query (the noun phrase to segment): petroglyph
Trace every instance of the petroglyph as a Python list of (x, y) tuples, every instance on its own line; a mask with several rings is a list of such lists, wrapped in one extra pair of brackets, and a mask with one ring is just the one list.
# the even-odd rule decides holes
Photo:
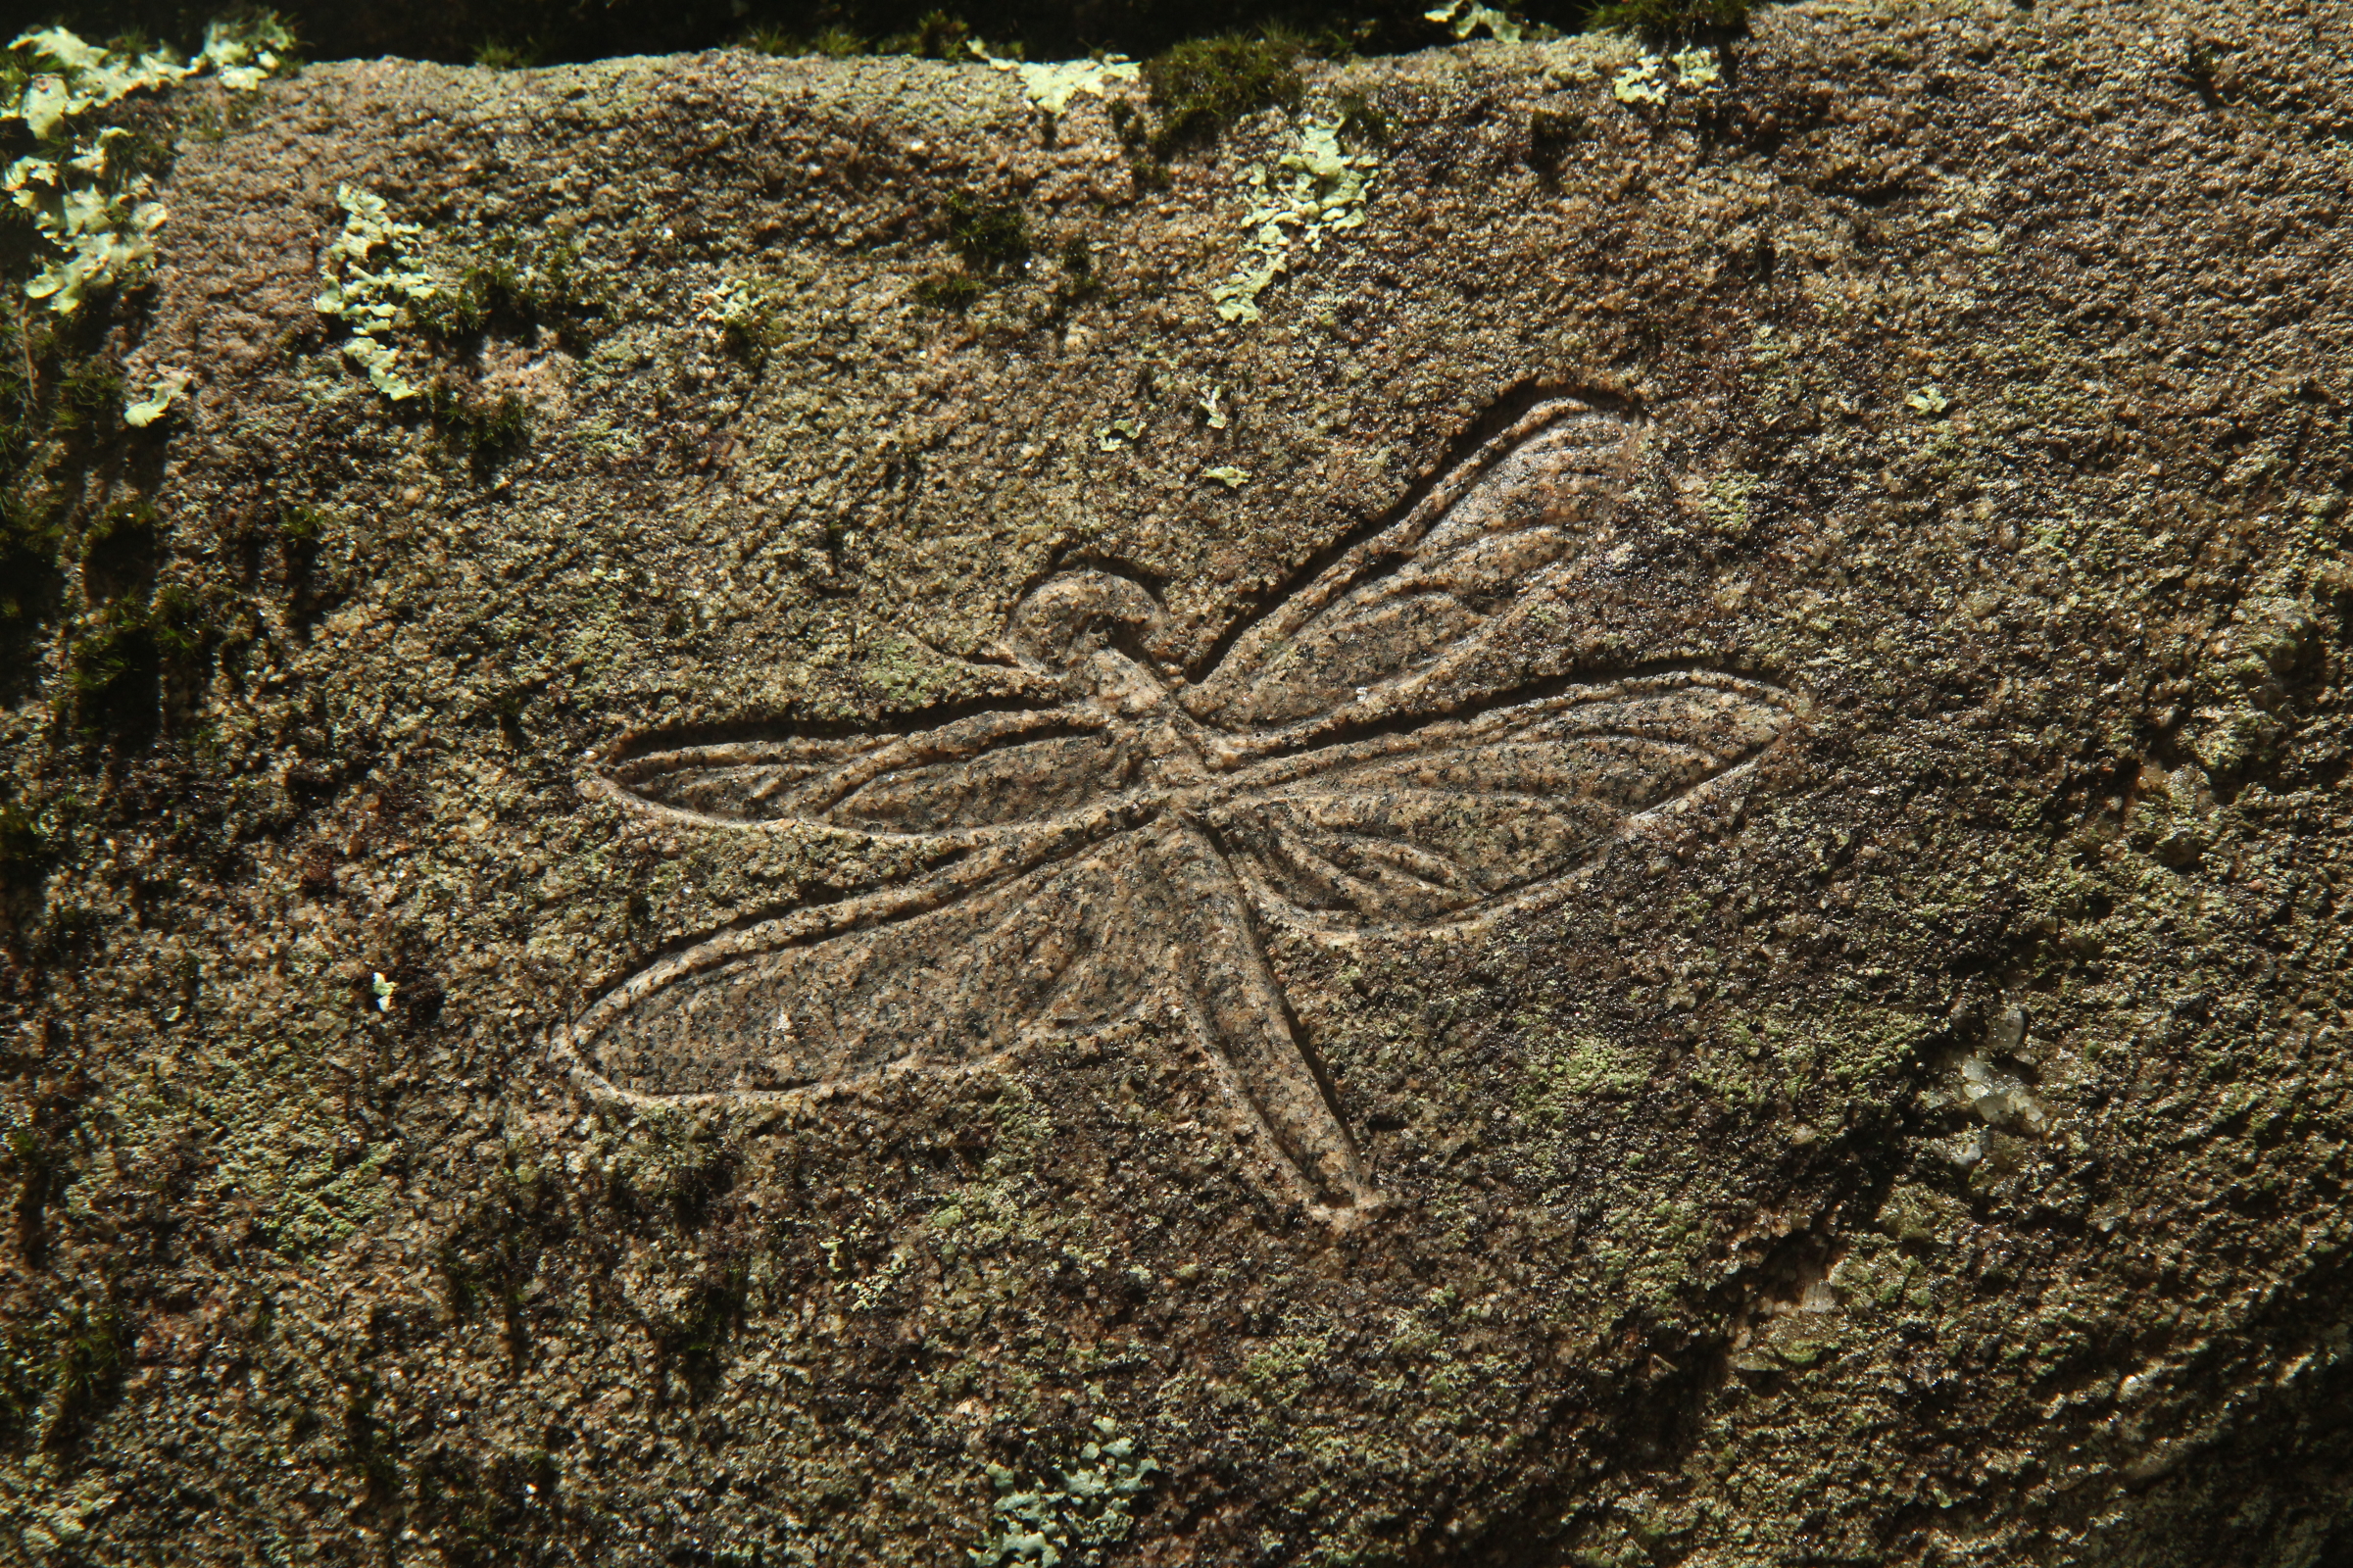
[(896, 1071), (953, 1071), (1004, 1055), (1033, 1032), (1092, 1029), (1149, 1007), (1174, 1007), (1201, 1046), (1250, 1143), (1329, 1215), (1363, 1205), (1375, 1193), (1338, 1102), (1265, 952), (1274, 926), (1347, 943), (1498, 918), (1590, 872), (1630, 830), (1740, 776), (1789, 726), (1801, 705), (1773, 686), (1707, 670), (1635, 671), (1607, 679), (1557, 675), (1558, 627), (1597, 601), (1613, 570), (1612, 516), (1642, 433), (1639, 420), (1578, 399), (1554, 398), (1529, 408), (1410, 502), (1223, 638), (1197, 678), (1165, 659), (1163, 608), (1143, 585), (1101, 569), (1063, 571), (1026, 595), (1011, 615), (1001, 652), (1048, 695), (905, 733), (621, 747), (591, 784), (631, 807), (722, 832), (797, 823), (858, 835), (925, 838), (954, 853), (944, 870), (723, 933), (643, 969), (588, 1007), (569, 1035), (580, 1061), (624, 1095), (669, 1097), (788, 1094)]

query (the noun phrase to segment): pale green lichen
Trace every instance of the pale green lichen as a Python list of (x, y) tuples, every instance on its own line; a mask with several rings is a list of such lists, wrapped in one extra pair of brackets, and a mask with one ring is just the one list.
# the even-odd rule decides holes
[(153, 264), (153, 234), (169, 216), (144, 173), (127, 173), (116, 164), (115, 145), (130, 134), (123, 126), (100, 123), (99, 112), (139, 91), (164, 88), (209, 70), (228, 88), (250, 91), (279, 66), (292, 38), (272, 17), (247, 24), (215, 24), (197, 60), (182, 65), (168, 52), (119, 53), (92, 45), (61, 26), (23, 33), (8, 46), (7, 74), (25, 81), (13, 102), (0, 101), (0, 124), (21, 120), (38, 146), (10, 165), (0, 186), (13, 204), (31, 216), (36, 231), (54, 254), (25, 286), (26, 297), (46, 302), (55, 314), (73, 316), (92, 296), (134, 280)]
[(373, 386), (396, 402), (416, 396), (419, 388), (399, 372), (397, 352), (383, 339), (414, 320), (414, 308), (440, 292), (433, 276), (408, 261), (405, 242), (420, 232), (419, 225), (393, 220), (382, 197), (345, 185), (338, 189), (338, 201), (347, 216), (343, 231), (328, 245), (321, 270), (324, 285), (315, 304), (319, 312), (350, 325), (354, 335), (342, 344), (343, 353), (366, 370)]
[(167, 370), (155, 377), (149, 397), (127, 403), (123, 413), (124, 421), (131, 426), (143, 428), (152, 424), (166, 414), (181, 396), (193, 379), (190, 373), (180, 370)]
[(1483, 26), (1497, 42), (1520, 43), (1529, 35), (1526, 24), (1511, 13), (1471, 0), (1451, 0), (1446, 4), (1424, 12), (1425, 20), (1449, 26), (1457, 39), (1466, 40)]
[(1117, 1424), (1105, 1416), (1093, 1423), (1102, 1441), (1084, 1444), (1077, 1464), (1055, 1471), (1059, 1485), (1020, 1489), (1013, 1471), (993, 1464), (988, 1471), (999, 1494), (994, 1505), (996, 1536), (965, 1554), (979, 1568), (1019, 1562), (1054, 1568), (1074, 1551), (1090, 1561), (1100, 1560), (1100, 1551), (1125, 1540), (1133, 1529), (1136, 1501), (1162, 1466), (1137, 1452), (1132, 1439), (1116, 1436)]
[(1112, 83), (1139, 81), (1142, 68), (1124, 55), (1110, 54), (1098, 59), (1081, 59), (1062, 62), (1033, 63), (990, 55), (982, 44), (974, 40), (969, 46), (974, 54), (999, 72), (1017, 72), (1026, 95), (1034, 105), (1051, 115), (1063, 114), (1072, 99), (1081, 93), (1108, 99)]
[(1956, 1067), (1959, 1081), (1951, 1102), (1967, 1106), (1987, 1124), (2038, 1136), (2048, 1128), (2049, 1113), (2030, 1093), (2022, 1079), (2002, 1072), (1984, 1057), (1974, 1054), (1964, 1057)]
[(1112, 420), (1099, 432), (1098, 449), (1106, 453), (1118, 451), (1138, 440), (1141, 435), (1141, 423), (1132, 417)]
[(1701, 92), (1719, 85), (1721, 73), (1716, 53), (1712, 49), (1695, 47), (1665, 56), (1644, 54), (1632, 66), (1617, 73), (1612, 81), (1612, 93), (1622, 103), (1663, 105), (1677, 86)]
[[(869, 1312), (882, 1304), (909, 1262), (907, 1252), (903, 1250), (894, 1251), (879, 1268), (851, 1285), (846, 1304), (852, 1312)], [(827, 1249), (836, 1265), (835, 1272), (839, 1274), (838, 1241), (819, 1244)]]
[(225, 88), (242, 91), (256, 91), (262, 80), (278, 71), (283, 63), (282, 51), (290, 51), (295, 43), (292, 35), (273, 15), (266, 15), (255, 21), (236, 23), (216, 23), (208, 26), (205, 45), (198, 58), (197, 69), (210, 65)]
[(1614, 95), (1620, 102), (1661, 104), (1668, 98), (1671, 81), (1665, 72), (1665, 63), (1661, 57), (1644, 56), (1633, 67), (1615, 75), (1612, 85)]
[(145, 175), (138, 175), (110, 192), (97, 182), (106, 175), (111, 144), (126, 133), (116, 126), (100, 132), (81, 153), (65, 159), (27, 155), (13, 162), (0, 185), (17, 207), (31, 214), (36, 231), (57, 254), (25, 286), (25, 297), (45, 301), (56, 315), (72, 316), (92, 296), (137, 278), (151, 266), (154, 254), (153, 233), (168, 218), (168, 209), (150, 198), (151, 184)]
[(1225, 486), (1230, 490), (1237, 490), (1250, 482), (1250, 476), (1246, 470), (1229, 466), (1212, 467), (1203, 470), (1202, 477)]
[(1904, 400), (1907, 406), (1924, 415), (1933, 416), (1943, 414), (1949, 406), (1949, 401), (1936, 385), (1928, 385), (1917, 390)]
[(1715, 85), (1720, 79), (1720, 68), (1716, 52), (1709, 48), (1695, 47), (1676, 53), (1668, 58), (1677, 71), (1680, 81), (1686, 86), (1699, 88)]
[(270, 14), (257, 20), (210, 24), (203, 48), (194, 60), (182, 65), (169, 49), (134, 55), (94, 46), (63, 26), (22, 32), (8, 47), (19, 55), (28, 81), (16, 108), (0, 118), (24, 118), (36, 138), (52, 139), (65, 121), (113, 105), (137, 92), (167, 86), (210, 71), (231, 90), (251, 91), (283, 64), (282, 53), (293, 48), (292, 34)]
[(1251, 233), (1240, 269), (1208, 291), (1222, 318), (1246, 324), (1259, 319), (1258, 296), (1276, 278), (1291, 270), (1293, 231), (1304, 238), (1310, 251), (1320, 251), (1327, 233), (1357, 228), (1365, 221), (1367, 198), (1379, 165), (1370, 154), (1343, 152), (1337, 122), (1310, 122), (1299, 128), (1299, 146), (1269, 166), (1253, 166), (1245, 177), (1254, 193), (1254, 205), (1243, 220)]
[(754, 286), (741, 279), (730, 279), (700, 297), (699, 318), (726, 332), (756, 333), (764, 326), (766, 313)]
[(755, 357), (779, 342), (778, 308), (772, 286), (759, 279), (732, 278), (698, 296), (697, 318), (716, 329), (724, 345), (740, 356)]

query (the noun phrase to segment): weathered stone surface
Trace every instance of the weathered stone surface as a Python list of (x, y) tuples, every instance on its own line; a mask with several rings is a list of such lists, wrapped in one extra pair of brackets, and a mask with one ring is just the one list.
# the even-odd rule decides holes
[[(82, 513), (149, 497), (157, 545), (129, 585), (77, 570), (75, 604), (179, 583), (208, 607), (202, 653), (167, 665), (147, 729), (78, 730), (60, 638), (33, 643), (8, 732), (17, 798), (51, 813), (54, 858), (11, 887), (8, 1551), (53, 1561), (916, 1562), (1031, 1557), (1172, 1563), (2334, 1562), (2347, 1554), (2346, 750), (2347, 198), (2353, 20), (2340, 6), (1797, 6), (1762, 15), (1713, 80), (1595, 37), (1315, 69), (1309, 93), (1369, 183), (1225, 320), (1210, 290), (1269, 260), (1245, 214), (1302, 173), (1299, 131), (1267, 115), (1140, 190), (1103, 99), (1047, 118), (989, 68), (696, 57), (506, 74), (386, 64), (315, 67), (176, 159), (158, 280), (114, 330), (132, 384), (187, 368), (189, 401), (94, 470)], [(484, 318), (382, 335), (425, 406), (372, 388), (316, 305), (341, 186), (381, 196), (425, 271), (507, 256)], [(1034, 258), (951, 253), (956, 194), (1021, 204)]]

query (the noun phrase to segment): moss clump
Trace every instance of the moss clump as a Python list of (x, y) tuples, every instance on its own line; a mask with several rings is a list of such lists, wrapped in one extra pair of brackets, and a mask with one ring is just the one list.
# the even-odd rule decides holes
[(49, 850), (49, 839), (37, 812), (14, 801), (0, 805), (0, 881), (5, 881), (20, 872), (35, 869), (45, 862)]
[(182, 584), (172, 583), (161, 588), (153, 598), (148, 612), (148, 622), (159, 657), (185, 661), (198, 653), (213, 628), (208, 608), (200, 596)]
[(290, 547), (307, 548), (316, 544), (322, 536), (329, 518), (326, 513), (313, 505), (293, 504), (282, 508), (278, 515), (277, 530), (280, 539)]
[(752, 52), (772, 57), (787, 58), (813, 56), (830, 59), (845, 59), (881, 51), (866, 39), (849, 29), (837, 26), (822, 28), (810, 36), (776, 27), (760, 27), (749, 30), (738, 38), (736, 46)]
[(156, 629), (146, 607), (133, 600), (122, 600), (103, 609), (69, 648), (68, 668), (78, 715), (85, 728), (120, 728), (149, 706), (139, 700), (153, 691), (160, 668), (160, 652)]
[(73, 368), (59, 386), (53, 420), (54, 431), (60, 435), (100, 434), (107, 432), (123, 400), (123, 378), (119, 368), (109, 359), (92, 359)]
[(918, 19), (912, 26), (875, 36), (862, 35), (849, 26), (831, 25), (808, 35), (772, 25), (755, 27), (738, 35), (734, 46), (772, 57), (817, 56), (834, 59), (872, 55), (902, 55), (948, 60), (966, 60), (973, 29), (960, 16), (936, 9)]
[[(41, 1330), (49, 1326), (20, 1323), (0, 1335), (0, 1444), (12, 1448), (20, 1446), (33, 1429), (40, 1408), (47, 1396), (55, 1371), (54, 1348)], [(8, 1139), (25, 1180), (32, 1179), (25, 1158), (31, 1135), (18, 1131)]]
[(758, 364), (783, 338), (772, 290), (760, 282), (737, 279), (709, 294), (700, 318), (719, 327), (723, 349), (732, 357), (749, 364)]
[(919, 305), (952, 313), (965, 311), (994, 286), (1024, 267), (1033, 252), (1026, 217), (1017, 203), (993, 201), (975, 192), (953, 193), (945, 208), (949, 244), (963, 264), (963, 271), (936, 274), (916, 284), (912, 295)]
[(58, 555), (63, 535), (50, 509), (25, 486), (17, 485), (13, 470), (5, 487), (0, 487), (0, 626), (37, 620), (55, 601), (59, 583)]
[(409, 309), (419, 329), (446, 343), (470, 338), (498, 325), (519, 330), (546, 324), (570, 341), (578, 339), (583, 318), (596, 308), (579, 274), (579, 249), (567, 239), (529, 244), (503, 235), (466, 261), (455, 281), (439, 284), (428, 297), (412, 303)]
[(49, 1383), (54, 1408), (43, 1446), (55, 1449), (71, 1446), (85, 1425), (102, 1410), (119, 1385), (123, 1364), (123, 1329), (119, 1317), (111, 1308), (76, 1308), (65, 1319)]
[(158, 519), (156, 508), (144, 498), (133, 497), (105, 507), (83, 532), (84, 558), (109, 550), (137, 549), (151, 543)]
[(1592, 136), (1592, 124), (1582, 110), (1552, 110), (1539, 109), (1531, 113), (1529, 127), (1530, 159), (1539, 168), (1548, 170), (1558, 165), (1573, 147)]
[(1614, 0), (1596, 7), (1588, 17), (1589, 27), (1629, 32), (1660, 41), (1678, 41), (1740, 33), (1745, 29), (1750, 9), (1749, 0)]
[(1236, 121), (1270, 108), (1296, 113), (1304, 98), (1304, 85), (1295, 64), (1301, 45), (1281, 35), (1255, 38), (1232, 35), (1181, 43), (1146, 63), (1142, 72), (1159, 124), (1150, 143), (1153, 155), (1163, 159), (1182, 148), (1211, 144)]
[(155, 577), (159, 556), (158, 517), (152, 504), (136, 497), (114, 502), (87, 518), (80, 533), (83, 593), (93, 602), (115, 599), (141, 592)]
[(525, 408), (520, 399), (509, 392), (493, 399), (475, 396), (443, 380), (437, 380), (427, 392), (427, 406), (433, 420), (448, 442), (481, 460), (518, 447), (529, 433)]
[(475, 50), (472, 63), (479, 68), (497, 71), (510, 71), (535, 68), (545, 63), (546, 51), (537, 39), (519, 41), (503, 38), (491, 38), (480, 43)]
[(943, 10), (934, 10), (921, 17), (911, 29), (885, 37), (878, 46), (877, 53), (897, 53), (936, 59), (959, 59), (965, 56), (974, 30), (961, 17)]
[(35, 360), (54, 334), (44, 328), (38, 349), (12, 313), (0, 313), (0, 627), (36, 619), (55, 599), (58, 581), (57, 556), (63, 538), (53, 507), (36, 482), (42, 432)]
[(1386, 149), (1391, 140), (1392, 128), (1388, 116), (1362, 92), (1350, 91), (1339, 94), (1334, 102), (1341, 115), (1336, 128), (1343, 141)]
[(950, 245), (973, 273), (989, 278), (1026, 263), (1032, 251), (1025, 217), (1017, 203), (996, 203), (968, 191), (952, 194), (947, 206)]
[(913, 297), (917, 303), (928, 308), (949, 313), (960, 313), (978, 301), (986, 292), (986, 285), (966, 272), (939, 273), (918, 282), (913, 289)]

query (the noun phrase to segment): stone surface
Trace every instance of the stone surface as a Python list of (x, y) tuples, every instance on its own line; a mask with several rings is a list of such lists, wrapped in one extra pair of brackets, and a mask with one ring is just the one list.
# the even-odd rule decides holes
[[(1049, 118), (989, 68), (697, 56), (503, 74), (388, 63), (315, 67), (179, 146), (154, 286), (118, 307), (110, 343), (133, 386), (186, 368), (188, 400), (92, 470), (79, 523), (133, 496), (157, 508), (152, 553), (74, 565), (74, 607), (181, 584), (210, 617), (140, 712), (87, 729), (66, 685), (67, 635), (29, 642), (8, 726), (16, 800), (49, 813), (52, 858), (10, 886), (7, 1551), (54, 1562), (1079, 1562), (1201, 1563), (2334, 1562), (2347, 1554), (2346, 799), (2347, 202), (2353, 21), (2341, 7), (1789, 6), (1709, 62), (1594, 37), (1312, 68), (1307, 115), (1348, 124), (1326, 145), (1267, 114), (1141, 185), (1103, 97)], [(417, 398), (377, 391), (315, 303), (343, 187), (383, 197), (420, 269), (474, 283), (482, 317), (382, 334)], [(1033, 256), (950, 247), (956, 196), (1021, 207)]]

